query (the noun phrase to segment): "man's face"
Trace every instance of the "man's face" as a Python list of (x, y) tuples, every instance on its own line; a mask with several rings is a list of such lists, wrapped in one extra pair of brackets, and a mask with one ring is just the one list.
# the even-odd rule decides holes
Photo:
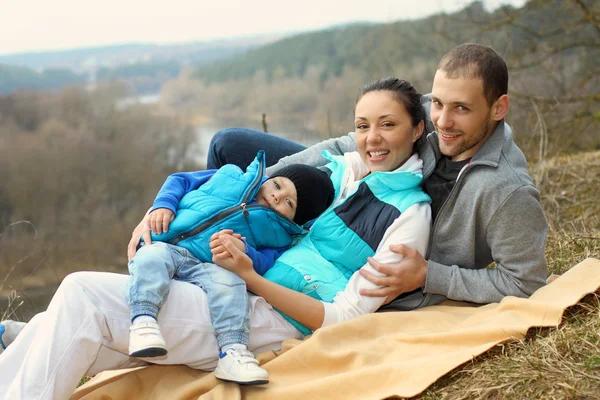
[(458, 78), (452, 79), (447, 77), (444, 71), (438, 70), (434, 78), (432, 90), (431, 118), (438, 136), (440, 151), (453, 161), (460, 161), (472, 157), (491, 135), (496, 125), (497, 119), (493, 117), (496, 103), (490, 107), (484, 95), (482, 78)]

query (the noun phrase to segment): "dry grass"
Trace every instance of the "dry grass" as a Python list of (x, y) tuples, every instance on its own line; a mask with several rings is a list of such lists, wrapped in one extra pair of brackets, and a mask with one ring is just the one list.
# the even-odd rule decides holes
[[(525, 339), (498, 346), (444, 376), (417, 398), (430, 400), (437, 399), (453, 400), (464, 399), (600, 399), (600, 295), (589, 295), (578, 304), (567, 311), (559, 328), (531, 329)], [(546, 254), (550, 273), (561, 274), (588, 257), (600, 258), (600, 151), (581, 154), (557, 157), (534, 166), (530, 170), (542, 195), (542, 202), (550, 227)]]
[(598, 295), (590, 295), (577, 305), (568, 310), (559, 328), (531, 329), (525, 339), (498, 346), (440, 379), (421, 396), (422, 399), (446, 399), (450, 400), (469, 399), (596, 399), (600, 397), (600, 299)]

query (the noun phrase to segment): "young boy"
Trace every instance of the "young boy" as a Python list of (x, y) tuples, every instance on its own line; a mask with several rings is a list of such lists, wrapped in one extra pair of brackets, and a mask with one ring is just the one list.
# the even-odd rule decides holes
[(259, 367), (252, 353), (247, 350), (249, 329), (248, 302), (245, 282), (235, 274), (213, 263), (212, 254), (224, 251), (218, 238), (222, 234), (230, 235), (239, 249), (247, 253), (257, 273), (264, 274), (290, 245), (295, 236), (303, 232), (302, 225), (320, 215), (332, 202), (334, 195), (333, 186), (327, 174), (313, 167), (297, 164), (286, 167), (268, 179), (264, 180), (265, 156), (262, 150), (244, 174), (236, 165), (226, 165), (218, 170), (174, 174), (168, 178), (157, 196), (150, 212), (149, 223), (152, 230), (152, 244), (141, 247), (128, 264), (131, 277), (127, 291), (131, 320), (129, 352), (131, 357), (155, 357), (167, 354), (167, 348), (157, 323), (157, 315), (168, 294), (170, 278), (198, 285), (206, 292), (214, 331), (221, 352), (215, 374), (217, 378), (243, 384), (260, 384), (269, 382), (267, 371)]

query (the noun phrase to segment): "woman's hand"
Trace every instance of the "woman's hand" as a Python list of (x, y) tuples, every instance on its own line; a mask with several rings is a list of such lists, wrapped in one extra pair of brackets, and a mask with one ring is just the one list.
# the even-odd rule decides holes
[(140, 242), (140, 238), (143, 238), (146, 244), (151, 244), (151, 240), (149, 224), (148, 223), (149, 215), (148, 212), (132, 232), (132, 236), (127, 248), (127, 252), (128, 260), (130, 260), (135, 256), (138, 246)]
[(211, 251), (213, 255), (212, 261), (216, 264), (235, 273), (246, 281), (257, 274), (254, 270), (252, 260), (236, 246), (237, 241), (244, 245), (244, 244), (241, 240), (231, 235), (223, 234), (217, 237), (221, 245), (214, 248), (216, 249), (223, 248), (223, 251), (219, 252), (211, 247)]
[(363, 269), (359, 272), (363, 277), (374, 284), (382, 287), (378, 289), (361, 289), (360, 294), (365, 296), (374, 297), (387, 297), (384, 304), (388, 304), (401, 294), (412, 291), (425, 286), (427, 267), (427, 262), (418, 251), (403, 244), (390, 245), (390, 250), (395, 253), (405, 256), (399, 263), (383, 264), (372, 258), (368, 258), (369, 264), (377, 271), (386, 276), (378, 276)]
[(225, 229), (211, 235), (210, 240), (209, 246), (213, 255), (220, 254), (226, 251), (222, 244), (220, 240), (220, 235), (225, 235), (229, 236), (233, 239), (233, 243), (241, 252), (246, 253), (246, 244), (241, 240), (246, 240), (241, 235), (233, 232), (234, 231), (229, 229)]

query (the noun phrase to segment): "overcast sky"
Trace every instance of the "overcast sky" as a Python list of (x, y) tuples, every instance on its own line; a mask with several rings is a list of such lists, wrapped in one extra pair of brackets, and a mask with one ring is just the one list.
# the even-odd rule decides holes
[[(420, 18), (442, 11), (450, 12), (459, 10), (472, 1), (465, 0), (232, 0), (94, 0), (0, 0), (0, 54), (29, 51), (63, 49), (111, 44), (138, 42), (167, 43), (197, 41), (271, 33), (282, 33), (316, 29), (347, 22), (358, 21), (390, 22), (395, 20)], [(486, 7), (491, 10), (502, 4), (512, 4), (520, 8), (526, 0), (483, 0)]]

